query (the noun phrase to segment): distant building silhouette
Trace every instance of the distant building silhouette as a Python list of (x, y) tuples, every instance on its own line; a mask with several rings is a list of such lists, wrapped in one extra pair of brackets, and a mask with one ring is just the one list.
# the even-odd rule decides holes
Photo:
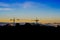
[(18, 23), (17, 22), (15, 26), (17, 26), (17, 27), (21, 25)]
[(3, 25), (7, 27), (12, 26), (9, 24), (5, 24), (7, 25)]
[(31, 26), (31, 24), (29, 23), (24, 24), (27, 26)]

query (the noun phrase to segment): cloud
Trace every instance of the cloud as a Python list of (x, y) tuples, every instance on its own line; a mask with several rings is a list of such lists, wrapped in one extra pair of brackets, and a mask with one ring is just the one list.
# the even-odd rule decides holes
[(0, 2), (0, 6), (3, 7), (10, 7), (10, 5), (6, 3)]
[(32, 8), (40, 6), (39, 5), (39, 3), (33, 2), (25, 2), (23, 3), (17, 3), (18, 6), (24, 8)]
[(22, 7), (25, 8), (30, 8), (36, 5), (34, 4), (36, 3), (30, 2), (26, 2), (22, 4)]
[(14, 10), (11, 8), (0, 8), (0, 10), (5, 11), (10, 10)]
[(37, 7), (42, 8), (47, 8), (48, 6), (47, 5), (35, 2), (25, 2), (23, 3), (17, 3), (16, 5), (23, 8), (39, 8)]
[(9, 3), (0, 2), (0, 11), (4, 11), (13, 10), (13, 8), (9, 8), (13, 5), (7, 4)]
[(0, 2), (0, 7), (12, 8), (36, 8), (40, 7), (40, 8), (44, 7), (48, 7), (44, 4), (39, 3), (35, 2), (31, 2), (30, 0), (30, 2), (26, 1), (28, 2), (18, 3), (19, 2), (8, 4), (9, 3)]

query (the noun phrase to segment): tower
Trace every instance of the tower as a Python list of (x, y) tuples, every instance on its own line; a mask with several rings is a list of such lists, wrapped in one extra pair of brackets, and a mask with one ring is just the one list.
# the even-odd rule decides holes
[(36, 23), (37, 24), (39, 20), (38, 21), (37, 16), (35, 21)]

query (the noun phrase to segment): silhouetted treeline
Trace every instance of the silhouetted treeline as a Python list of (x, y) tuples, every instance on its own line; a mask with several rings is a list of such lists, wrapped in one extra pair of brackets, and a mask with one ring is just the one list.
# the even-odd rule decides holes
[(24, 24), (26, 25), (21, 25), (18, 23), (17, 22), (15, 26), (11, 26), (10, 24), (7, 24), (3, 26), (0, 26), (0, 32), (60, 32), (60, 26), (58, 25), (57, 24), (58, 27), (49, 26), (41, 25), (38, 24), (32, 25), (28, 23)]

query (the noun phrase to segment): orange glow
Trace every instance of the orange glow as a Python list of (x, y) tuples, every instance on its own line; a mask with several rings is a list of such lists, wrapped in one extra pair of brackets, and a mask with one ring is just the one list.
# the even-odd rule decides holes
[[(41, 19), (40, 18), (39, 23), (54, 23), (55, 22), (60, 23), (60, 20), (59, 22), (60, 18), (59, 20), (57, 19)], [(33, 18), (33, 20), (31, 19), (21, 19), (18, 21), (16, 19), (16, 22), (31, 22), (35, 22)], [(0, 22), (12, 22), (14, 21), (10, 21), (9, 19), (0, 19)]]

